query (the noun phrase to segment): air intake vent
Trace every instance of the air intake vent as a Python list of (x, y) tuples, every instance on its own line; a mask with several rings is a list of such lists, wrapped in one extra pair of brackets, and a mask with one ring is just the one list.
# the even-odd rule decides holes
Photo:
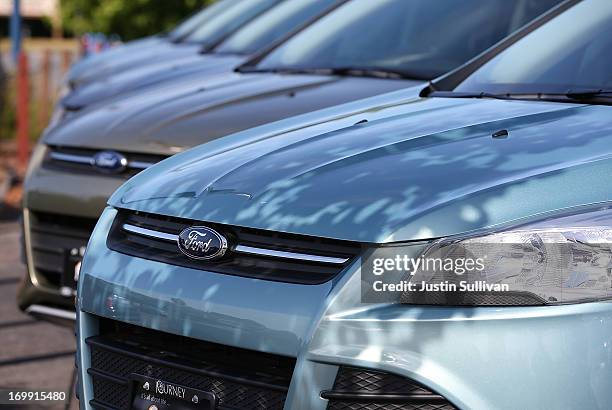
[(443, 397), (407, 378), (383, 372), (347, 367), (341, 367), (336, 378), (333, 390), (321, 392), (322, 397), (329, 400), (328, 410), (455, 410), (454, 406)]
[(92, 407), (107, 410), (130, 408), (130, 377), (135, 374), (212, 393), (218, 398), (219, 409), (279, 410), (283, 408), (295, 364), (296, 359), (206, 342), (130, 325), (106, 319), (100, 319), (101, 331), (99, 336), (91, 337), (86, 340), (91, 353), (91, 366), (88, 371), (93, 383), (94, 398), (90, 402)]
[(29, 211), (29, 222), (31, 249), (34, 271), (40, 281), (48, 287), (61, 288), (75, 288), (74, 275), (76, 263), (81, 260), (82, 254), (96, 223), (96, 219), (90, 218), (75, 217), (56, 214)]
[[(354, 260), (361, 252), (361, 245), (356, 242), (343, 241), (218, 224), (121, 210), (114, 223), (106, 243), (110, 249), (130, 255), (171, 264), (220, 273), (301, 284), (316, 284), (325, 282), (333, 278)], [(181, 230), (192, 226), (205, 226), (215, 230), (227, 238), (229, 249), (222, 258), (212, 261), (190, 259), (179, 251), (176, 239)]]

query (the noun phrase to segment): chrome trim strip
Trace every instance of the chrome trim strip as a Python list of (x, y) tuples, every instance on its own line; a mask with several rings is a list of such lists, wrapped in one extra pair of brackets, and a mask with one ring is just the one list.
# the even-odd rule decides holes
[[(94, 158), (91, 156), (84, 156), (80, 155), (68, 154), (56, 152), (50, 152), (50, 157), (55, 160), (66, 162), (78, 163), (81, 164), (94, 165)], [(156, 164), (154, 163), (140, 161), (128, 161), (126, 168), (137, 169), (143, 170)]]
[(93, 165), (93, 157), (82, 156), (78, 155), (60, 153), (56, 152), (51, 152), (50, 155), (51, 158), (60, 161), (78, 163), (84, 164)]
[[(239, 253), (244, 253), (272, 257), (323, 263), (336, 264), (340, 265), (345, 263), (350, 259), (346, 258), (341, 258), (299, 253), (259, 248), (243, 245), (238, 245), (232, 250)], [(123, 224), (123, 230), (136, 234), (163, 240), (176, 242), (178, 239), (178, 235), (165, 233), (136, 226), (129, 224)]]
[(240, 253), (244, 253), (281, 258), (307, 261), (334, 264), (343, 264), (347, 262), (348, 258), (342, 258), (330, 257), (308, 254), (290, 252), (259, 248), (252, 247), (244, 245), (237, 245), (234, 250)]
[(76, 312), (61, 309), (53, 308), (41, 305), (32, 305), (26, 308), (25, 312), (32, 315), (40, 315), (54, 317), (69, 320), (76, 321)]
[(154, 163), (145, 162), (139, 161), (128, 161), (127, 167), (129, 168), (136, 169), (145, 169), (154, 165), (156, 164)]
[(172, 241), (176, 242), (178, 239), (178, 235), (171, 234), (152, 230), (128, 224), (123, 224), (122, 228), (126, 231), (134, 233), (140, 235), (164, 240), (168, 241)]

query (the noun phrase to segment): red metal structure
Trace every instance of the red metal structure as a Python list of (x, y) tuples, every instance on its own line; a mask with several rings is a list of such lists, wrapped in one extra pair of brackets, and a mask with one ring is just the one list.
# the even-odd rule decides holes
[(29, 76), (28, 59), (26, 53), (20, 52), (18, 59), (17, 86), (17, 111), (16, 115), (17, 129), (17, 150), (19, 166), (23, 169), (27, 166), (30, 151), (29, 130)]

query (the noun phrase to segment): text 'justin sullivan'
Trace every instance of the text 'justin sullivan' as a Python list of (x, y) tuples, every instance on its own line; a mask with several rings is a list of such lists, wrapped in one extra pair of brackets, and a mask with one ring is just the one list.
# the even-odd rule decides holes
[(407, 281), (401, 281), (397, 283), (384, 283), (381, 281), (375, 281), (373, 284), (373, 290), (377, 292), (454, 292), (458, 291), (463, 292), (508, 292), (510, 289), (508, 284), (490, 284), (485, 281), (473, 281), (475, 282), (461, 281), (458, 283), (454, 283), (447, 281), (430, 283), (423, 281), (414, 283)]

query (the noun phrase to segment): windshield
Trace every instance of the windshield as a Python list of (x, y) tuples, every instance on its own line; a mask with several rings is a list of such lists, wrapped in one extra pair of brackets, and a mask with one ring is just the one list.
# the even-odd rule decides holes
[(430, 79), (445, 73), (478, 54), (551, 7), (561, 0), (446, 0), (442, 1), (422, 0), (353, 0), (319, 20), (272, 52), (257, 65), (257, 69), (347, 68), (378, 69), (400, 73), (413, 78)]
[(311, 19), (320, 14), (339, 1), (337, 0), (288, 0), (273, 8), (240, 29), (215, 49), (217, 53), (251, 54), (281, 39), (292, 31), (306, 23)]
[(462, 92), (482, 92), (495, 94), (518, 93), (559, 93), (578, 92), (585, 89), (602, 90), (612, 90), (612, 0), (586, 0), (571, 8), (517, 42), (487, 63), (462, 82), (455, 90)]
[(228, 7), (212, 19), (203, 24), (185, 38), (184, 42), (201, 44), (205, 46), (211, 46), (222, 40), (228, 35), (232, 33), (240, 27), (282, 0), (242, 0)]
[(194, 14), (175, 27), (168, 35), (171, 40), (178, 41), (180, 40), (193, 31), (201, 26), (206, 22), (240, 0), (220, 0)]

